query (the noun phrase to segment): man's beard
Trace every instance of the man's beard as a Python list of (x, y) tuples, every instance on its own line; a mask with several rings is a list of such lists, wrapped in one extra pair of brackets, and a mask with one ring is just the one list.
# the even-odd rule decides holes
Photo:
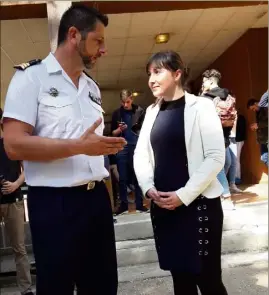
[(88, 56), (83, 53), (84, 51), (85, 53), (85, 42), (81, 41), (79, 44), (77, 50), (78, 48), (78, 53), (81, 58), (83, 64), (86, 69), (91, 69), (93, 68), (95, 64), (96, 63), (92, 61), (93, 56), (92, 58), (92, 56)]
[(92, 63), (91, 57), (90, 57), (80, 54), (83, 64), (86, 69), (92, 69), (94, 67), (94, 63)]

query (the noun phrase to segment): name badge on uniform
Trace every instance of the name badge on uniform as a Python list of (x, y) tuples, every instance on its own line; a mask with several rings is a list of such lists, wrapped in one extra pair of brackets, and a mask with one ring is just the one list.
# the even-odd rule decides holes
[(89, 97), (92, 101), (101, 106), (102, 104), (102, 99), (101, 98), (94, 95), (93, 93), (89, 92)]
[(52, 87), (51, 89), (50, 87), (49, 93), (51, 96), (56, 97), (59, 95), (59, 92), (56, 88)]

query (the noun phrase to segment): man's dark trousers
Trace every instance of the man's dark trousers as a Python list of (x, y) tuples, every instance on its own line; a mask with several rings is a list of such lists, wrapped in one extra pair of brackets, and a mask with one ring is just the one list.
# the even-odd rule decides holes
[(87, 185), (69, 188), (29, 187), (28, 201), (29, 218), (32, 236), (33, 248), (36, 262), (37, 278), (37, 295), (73, 295), (74, 286), (77, 286), (77, 295), (116, 295), (118, 286), (117, 265), (113, 219), (110, 198), (103, 180), (102, 182), (96, 182), (95, 188), (91, 190), (87, 190)]
[(131, 183), (135, 186), (136, 209), (140, 210), (143, 206), (143, 197), (142, 192), (138, 184), (135, 174), (133, 166), (133, 161), (134, 151), (136, 147), (136, 145), (129, 144), (125, 146), (124, 150), (120, 151), (117, 155), (117, 165), (119, 176), (119, 182), (120, 198), (121, 202), (127, 206), (128, 206), (127, 193), (127, 185)]

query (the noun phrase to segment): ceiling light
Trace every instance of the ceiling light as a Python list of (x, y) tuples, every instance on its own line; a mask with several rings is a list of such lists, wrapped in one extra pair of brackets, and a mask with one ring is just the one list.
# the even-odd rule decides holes
[(170, 38), (170, 34), (168, 33), (160, 33), (162, 34), (158, 34), (155, 38), (156, 45), (157, 44), (161, 44), (166, 43), (168, 42)]
[(138, 92), (134, 92), (133, 91), (132, 96), (135, 97), (139, 96), (139, 93)]

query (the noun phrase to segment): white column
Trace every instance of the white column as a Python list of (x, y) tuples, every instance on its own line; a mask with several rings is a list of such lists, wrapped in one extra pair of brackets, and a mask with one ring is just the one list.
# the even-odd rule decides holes
[(72, 5), (72, 1), (48, 1), (47, 6), (48, 24), (49, 36), (50, 42), (51, 52), (55, 52), (55, 51), (57, 47), (58, 31), (59, 25), (60, 20), (64, 12)]

